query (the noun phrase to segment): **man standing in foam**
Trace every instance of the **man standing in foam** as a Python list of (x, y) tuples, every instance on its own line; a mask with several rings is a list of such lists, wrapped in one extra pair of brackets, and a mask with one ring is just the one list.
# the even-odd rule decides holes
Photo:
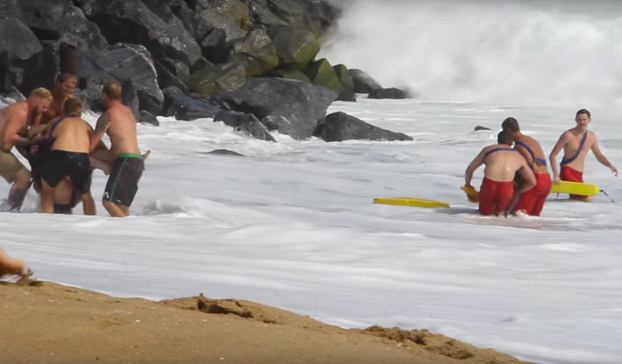
[[(547, 162), (541, 145), (534, 139), (521, 133), (518, 121), (515, 118), (511, 117), (504, 120), (501, 127), (505, 131), (510, 132), (515, 143), (515, 149), (520, 152), (528, 163), (535, 175), (537, 183), (536, 186), (525, 193), (515, 196), (518, 204), (512, 209), (515, 211), (523, 211), (527, 214), (533, 216), (539, 216), (542, 210), (547, 197), (550, 193), (552, 183), (550, 175), (547, 169)], [(514, 204), (514, 200), (510, 207)]]
[(90, 145), (92, 132), (89, 124), (74, 113), (81, 113), (82, 103), (76, 98), (68, 98), (63, 106), (67, 114), (50, 124), (49, 133), (52, 143), (48, 157), (42, 167), (41, 176), (42, 181), (41, 200), (41, 210), (45, 213), (54, 213), (55, 189), (58, 187), (72, 191), (71, 186), (63, 186), (61, 182), (65, 183), (68, 176), (79, 193), (83, 204), (85, 215), (95, 215), (95, 205), (90, 191), (92, 178), (92, 170), (90, 165), (89, 152), (96, 145)]
[(536, 185), (536, 178), (530, 167), (520, 153), (511, 147), (513, 142), (512, 135), (509, 131), (501, 131), (498, 135), (498, 144), (485, 147), (470, 164), (467, 168), (465, 174), (466, 187), (470, 187), (474, 171), (482, 164), (486, 165), (484, 176), (479, 194), (479, 214), (484, 215), (498, 215), (502, 213), (507, 214), (509, 205), (514, 196), (514, 179), (517, 173), (526, 181), (515, 191), (519, 194), (529, 191)]
[[(587, 130), (588, 126), (591, 121), (591, 115), (589, 111), (585, 109), (581, 109), (576, 114), (575, 119), (577, 126), (564, 132), (561, 136), (551, 152), (550, 157), (553, 173), (553, 182), (558, 183), (562, 180), (583, 183), (583, 174), (585, 158), (589, 150), (592, 150), (598, 161), (602, 164), (610, 168), (613, 174), (617, 177), (618, 171), (605, 157), (600, 150), (594, 133)], [(563, 147), (564, 151), (564, 156), (560, 164), (561, 169), (558, 174), (556, 163), (556, 157)], [(591, 197), (587, 196), (570, 195), (570, 199), (587, 201), (591, 201)]]
[(115, 160), (115, 164), (112, 172), (109, 177), (103, 197), (103, 205), (112, 217), (124, 217), (129, 215), (129, 209), (138, 189), (138, 183), (144, 169), (144, 162), (138, 146), (136, 127), (136, 120), (131, 109), (121, 103), (122, 86), (116, 81), (110, 81), (105, 84), (102, 91), (102, 102), (108, 109), (98, 119), (91, 144), (97, 143), (106, 132), (110, 138), (111, 144), (110, 149)]
[(22, 203), (30, 185), (31, 174), (12, 153), (11, 150), (15, 145), (22, 146), (30, 145), (32, 141), (22, 135), (30, 123), (35, 119), (40, 117), (42, 113), (46, 111), (52, 101), (52, 95), (49, 90), (42, 88), (38, 88), (33, 90), (26, 101), (13, 104), (0, 111), (0, 175), (9, 183), (13, 184), (10, 190), (8, 198), (1, 208), (2, 211), (19, 211)]

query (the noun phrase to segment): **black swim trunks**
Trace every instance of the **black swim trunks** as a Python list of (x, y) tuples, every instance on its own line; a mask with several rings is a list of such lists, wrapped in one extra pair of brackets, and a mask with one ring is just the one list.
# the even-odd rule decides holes
[(141, 155), (132, 153), (123, 153), (116, 157), (114, 169), (110, 175), (104, 193), (103, 199), (111, 202), (115, 204), (130, 207), (138, 190), (138, 183), (142, 175), (144, 168), (144, 161)]
[(86, 153), (71, 152), (58, 150), (52, 150), (46, 159), (45, 164), (42, 168), (41, 175), (42, 179), (51, 187), (55, 187), (64, 177), (68, 176), (81, 195), (83, 195), (90, 192), (92, 177), (92, 170), (90, 164), (89, 155)]
[(72, 210), (75, 206), (75, 204), (71, 203), (69, 204), (54, 204), (54, 213), (57, 214), (72, 214)]

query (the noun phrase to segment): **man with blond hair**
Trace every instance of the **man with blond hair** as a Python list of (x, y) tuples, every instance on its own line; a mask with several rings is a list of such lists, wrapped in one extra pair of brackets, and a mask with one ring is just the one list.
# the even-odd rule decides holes
[(114, 166), (107, 183), (103, 197), (103, 205), (112, 217), (124, 217), (129, 215), (129, 209), (138, 190), (138, 184), (144, 169), (144, 161), (138, 146), (135, 117), (131, 109), (121, 103), (122, 88), (118, 81), (111, 81), (104, 84), (102, 92), (102, 102), (107, 109), (98, 120), (95, 128), (95, 132), (92, 136), (91, 144), (93, 148), (106, 132), (111, 140), (110, 150), (114, 159)]
[(52, 95), (49, 90), (42, 88), (38, 88), (33, 90), (26, 101), (13, 104), (0, 111), (0, 174), (8, 183), (13, 184), (11, 188), (7, 199), (0, 208), (1, 211), (19, 211), (21, 205), (30, 185), (31, 174), (11, 152), (13, 146), (18, 145), (23, 146), (32, 144), (33, 140), (27, 138), (22, 136), (25, 130), (33, 119), (40, 117), (42, 113), (48, 109), (53, 99)]

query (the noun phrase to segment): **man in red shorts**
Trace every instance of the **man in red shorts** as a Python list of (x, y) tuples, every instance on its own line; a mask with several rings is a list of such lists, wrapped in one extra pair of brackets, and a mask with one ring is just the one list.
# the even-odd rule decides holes
[[(583, 174), (585, 158), (589, 150), (592, 150), (595, 156), (600, 163), (610, 168), (615, 177), (618, 173), (617, 170), (600, 151), (595, 134), (587, 130), (588, 126), (591, 121), (591, 115), (588, 110), (582, 109), (576, 113), (575, 119), (577, 126), (564, 132), (560, 137), (553, 149), (550, 155), (550, 160), (553, 172), (553, 183), (559, 183), (559, 180), (577, 182), (583, 182)], [(563, 147), (564, 151), (564, 156), (560, 164), (561, 169), (558, 174), (556, 163), (556, 157)], [(587, 201), (591, 201), (591, 196), (570, 195), (570, 199)]]
[[(547, 163), (543, 150), (538, 142), (534, 139), (521, 133), (518, 121), (515, 118), (511, 117), (504, 120), (502, 124), (502, 129), (511, 133), (515, 144), (515, 148), (525, 159), (535, 175), (537, 183), (535, 187), (523, 194), (517, 196), (517, 205), (513, 208), (513, 212), (522, 211), (531, 216), (539, 216), (543, 208), (545, 202), (551, 190), (552, 181), (547, 169)], [(522, 180), (517, 182), (521, 184)]]
[(509, 131), (501, 131), (498, 135), (498, 144), (485, 147), (470, 164), (467, 168), (465, 174), (466, 187), (471, 187), (471, 182), (474, 171), (482, 164), (486, 165), (484, 176), (479, 194), (479, 214), (484, 215), (498, 215), (502, 213), (507, 214), (510, 203), (515, 195), (514, 180), (517, 173), (526, 181), (518, 187), (517, 194), (525, 193), (536, 185), (536, 179), (534, 174), (523, 156), (511, 147), (513, 142), (512, 135)]

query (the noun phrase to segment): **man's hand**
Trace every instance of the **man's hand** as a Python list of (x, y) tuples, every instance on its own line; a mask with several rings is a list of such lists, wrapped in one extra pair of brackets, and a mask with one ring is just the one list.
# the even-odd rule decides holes
[(618, 172), (615, 166), (611, 165), (610, 170), (611, 168), (611, 170), (614, 175), (615, 176), (617, 177), (618, 176)]
[(555, 184), (559, 184), (561, 181), (559, 176), (558, 175), (554, 175), (553, 179), (553, 183)]

